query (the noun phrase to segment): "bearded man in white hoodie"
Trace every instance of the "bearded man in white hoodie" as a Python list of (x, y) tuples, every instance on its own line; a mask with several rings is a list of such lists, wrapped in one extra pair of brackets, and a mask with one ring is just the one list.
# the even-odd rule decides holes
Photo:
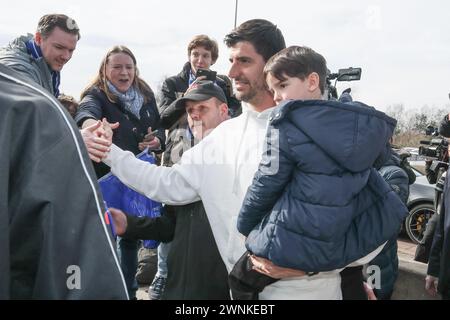
[[(180, 162), (172, 167), (159, 167), (137, 160), (132, 153), (124, 151), (114, 145), (103, 161), (111, 167), (111, 171), (127, 185), (153, 199), (171, 205), (182, 205), (202, 200), (221, 256), (229, 272), (245, 250), (245, 238), (237, 232), (236, 222), (245, 194), (260, 163), (269, 116), (275, 104), (272, 93), (267, 89), (263, 73), (264, 64), (273, 55), (285, 47), (285, 42), (281, 31), (269, 21), (260, 19), (246, 21), (225, 37), (225, 43), (229, 47), (231, 64), (229, 76), (234, 81), (236, 97), (242, 101), (243, 115), (222, 123), (207, 137), (194, 147), (184, 153)], [(265, 270), (270, 270), (269, 275), (282, 280), (266, 287), (258, 299), (341, 299), (340, 278), (338, 271), (325, 272), (309, 277), (302, 271), (279, 267), (264, 259), (256, 260), (265, 266)], [(367, 256), (367, 261), (358, 261), (362, 263), (369, 262), (376, 254)]]

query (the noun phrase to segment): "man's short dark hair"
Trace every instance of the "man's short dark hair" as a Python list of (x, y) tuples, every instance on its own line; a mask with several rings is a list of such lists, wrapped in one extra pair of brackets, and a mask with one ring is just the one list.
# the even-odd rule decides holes
[(251, 43), (254, 47), (257, 53), (261, 55), (264, 59), (264, 61), (268, 61), (270, 57), (286, 47), (284, 38), (281, 31), (272, 22), (262, 19), (253, 19), (243, 23), (230, 33), (226, 35), (224, 41), (227, 47), (231, 47), (239, 42), (246, 41)]
[(322, 94), (325, 92), (325, 86), (327, 71), (326, 61), (324, 57), (310, 48), (299, 46), (290, 46), (271, 57), (265, 66), (264, 71), (265, 78), (269, 73), (278, 80), (282, 81), (286, 80), (285, 76), (294, 77), (304, 80), (313, 72), (316, 72), (319, 76), (319, 87)]
[(53, 31), (57, 27), (64, 31), (64, 32), (72, 34), (77, 35), (79, 41), (81, 36), (79, 28), (75, 20), (63, 14), (47, 14), (40, 18), (38, 24), (37, 31), (41, 34), (44, 39), (48, 37)]

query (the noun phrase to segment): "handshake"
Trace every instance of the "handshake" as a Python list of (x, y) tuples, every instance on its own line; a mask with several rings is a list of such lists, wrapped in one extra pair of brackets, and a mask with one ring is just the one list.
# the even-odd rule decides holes
[(102, 121), (98, 120), (90, 119), (86, 120), (83, 124), (83, 127), (80, 131), (82, 137), (87, 149), (90, 159), (98, 163), (102, 161), (106, 157), (112, 143), (113, 130), (119, 127), (119, 123), (117, 122), (113, 124), (109, 123), (104, 117)]
[[(98, 163), (102, 161), (107, 155), (110, 150), (110, 147), (112, 143), (113, 134), (113, 130), (119, 128), (119, 123), (109, 123), (104, 117), (102, 121), (91, 119), (86, 120), (83, 124), (83, 127), (80, 131), (81, 134), (91, 160)], [(154, 134), (158, 131), (152, 131), (152, 127), (148, 127), (148, 132), (144, 137), (142, 141), (138, 143), (138, 148), (142, 151), (147, 148), (154, 150), (161, 148), (160, 140)]]

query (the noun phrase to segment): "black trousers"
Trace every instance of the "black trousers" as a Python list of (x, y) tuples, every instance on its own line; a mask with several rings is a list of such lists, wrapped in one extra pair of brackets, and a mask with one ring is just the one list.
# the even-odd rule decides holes
[(367, 300), (368, 298), (364, 288), (363, 266), (358, 266), (356, 267), (348, 267), (340, 272), (341, 278), (341, 288), (342, 292), (343, 300)]
[(236, 263), (228, 277), (228, 281), (233, 300), (258, 300), (259, 293), (267, 286), (279, 280), (275, 279), (260, 273), (252, 269), (253, 266), (249, 258), (250, 252), (246, 251)]

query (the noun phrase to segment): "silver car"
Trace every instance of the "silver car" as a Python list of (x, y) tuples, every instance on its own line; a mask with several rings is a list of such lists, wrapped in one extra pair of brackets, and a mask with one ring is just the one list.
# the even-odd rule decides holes
[(416, 174), (416, 180), (414, 184), (410, 185), (410, 192), (407, 205), (409, 210), (409, 214), (405, 221), (404, 228), (408, 236), (413, 242), (418, 243), (422, 240), (428, 221), (435, 212), (434, 203), (435, 189), (435, 185), (429, 183), (425, 175), (424, 175), (414, 168), (413, 169)]

